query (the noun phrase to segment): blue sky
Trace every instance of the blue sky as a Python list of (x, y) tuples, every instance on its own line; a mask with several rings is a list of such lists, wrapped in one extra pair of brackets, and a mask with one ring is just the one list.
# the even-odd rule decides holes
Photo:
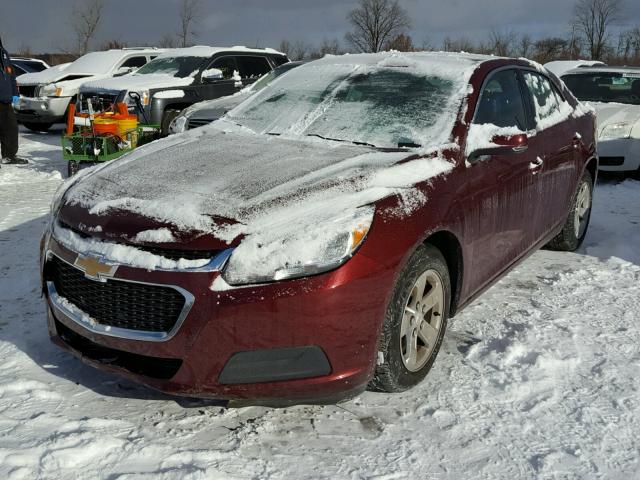
[[(337, 38), (342, 42), (349, 27), (345, 19), (346, 13), (358, 2), (354, 0), (203, 0), (203, 14), (197, 27), (199, 34), (195, 41), (200, 44), (219, 45), (277, 46), (284, 37), (292, 41), (300, 40), (312, 44), (321, 42), (323, 38)], [(531, 33), (534, 38), (552, 35), (566, 35), (572, 14), (574, 0), (400, 0), (409, 13), (413, 24), (410, 33), (418, 46), (425, 41), (439, 48), (445, 36), (465, 36), (472, 39), (485, 39), (492, 29)], [(2, 0), (0, 11), (0, 33), (7, 49), (13, 50), (28, 44), (36, 53), (58, 51), (70, 48), (73, 42), (68, 19), (77, 0)], [(105, 16), (97, 35), (97, 43), (107, 39), (120, 39), (132, 45), (155, 44), (166, 32), (175, 33), (178, 27), (178, 0), (106, 0)], [(640, 26), (640, 1), (626, 0), (625, 26)]]

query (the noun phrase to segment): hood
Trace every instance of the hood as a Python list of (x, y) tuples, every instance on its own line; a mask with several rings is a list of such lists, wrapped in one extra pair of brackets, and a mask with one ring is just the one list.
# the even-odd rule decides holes
[(218, 118), (228, 111), (234, 108), (253, 94), (252, 92), (242, 91), (233, 95), (197, 103), (184, 110), (182, 114), (188, 118), (209, 120)]
[(136, 74), (134, 73), (118, 77), (113, 77), (97, 81), (91, 81), (84, 83), (81, 89), (82, 92), (105, 91), (134, 91), (142, 89), (158, 89), (185, 86), (191, 85), (195, 81), (193, 77), (178, 78), (171, 75), (157, 74)]
[(632, 125), (640, 120), (640, 105), (635, 105), (616, 103), (607, 103), (591, 102), (596, 111), (599, 129), (609, 124), (624, 123), (628, 123)]
[[(151, 232), (169, 229), (184, 247), (188, 243), (196, 249), (202, 240), (218, 249), (233, 245), (246, 235), (281, 223), (287, 228), (311, 228), (347, 211), (376, 201), (401, 190), (409, 191), (415, 184), (452, 169), (452, 164), (442, 158), (419, 158), (413, 151), (381, 151), (373, 148), (311, 138), (299, 139), (254, 134), (223, 120), (212, 125), (152, 143), (114, 161), (93, 169), (75, 181), (67, 191), (57, 217), (60, 222), (94, 237), (124, 240), (129, 243), (146, 243), (139, 240), (162, 238)], [(410, 165), (402, 161), (409, 158), (417, 159)], [(414, 198), (410, 201), (413, 206), (420, 204)], [(231, 126), (224, 131), (221, 126)]]
[(70, 72), (68, 68), (72, 63), (65, 63), (37, 72), (23, 74), (17, 77), (17, 81), (19, 85), (38, 85), (54, 83), (65, 79), (66, 78), (87, 78), (92, 77), (96, 74), (88, 73), (84, 73)]

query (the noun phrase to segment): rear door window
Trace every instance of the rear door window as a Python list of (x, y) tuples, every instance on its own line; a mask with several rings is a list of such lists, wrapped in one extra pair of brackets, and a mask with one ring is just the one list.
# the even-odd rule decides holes
[(121, 68), (125, 67), (132, 68), (139, 68), (143, 66), (147, 63), (147, 60), (146, 56), (137, 56), (127, 59), (121, 66)]
[(239, 56), (237, 59), (240, 75), (243, 79), (248, 78), (256, 79), (271, 71), (271, 66), (266, 57), (250, 56)]
[(532, 72), (524, 72), (523, 76), (525, 83), (531, 94), (537, 122), (543, 121), (548, 119), (554, 115), (560, 113), (560, 105), (558, 95), (554, 90), (549, 80), (545, 77), (539, 74)]
[(502, 70), (491, 75), (484, 85), (474, 119), (474, 124), (492, 124), (500, 128), (516, 127), (523, 131), (527, 130), (527, 118), (518, 79), (517, 70)]

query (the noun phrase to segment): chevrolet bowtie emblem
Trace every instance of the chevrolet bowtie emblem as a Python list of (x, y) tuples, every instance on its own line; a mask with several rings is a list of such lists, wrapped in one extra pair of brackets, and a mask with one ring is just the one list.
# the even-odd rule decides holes
[(106, 281), (106, 277), (113, 277), (118, 267), (117, 265), (107, 265), (92, 257), (87, 257), (79, 255), (78, 256), (75, 261), (74, 265), (81, 270), (82, 270), (87, 278), (102, 281)]

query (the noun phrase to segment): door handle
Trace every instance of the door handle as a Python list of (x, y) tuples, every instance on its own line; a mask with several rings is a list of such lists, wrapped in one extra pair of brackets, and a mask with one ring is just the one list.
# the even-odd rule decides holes
[(577, 134), (573, 137), (572, 142), (572, 146), (575, 148), (579, 148), (582, 144), (582, 137), (579, 135)]
[(544, 160), (539, 157), (536, 157), (536, 159), (531, 161), (529, 165), (531, 170), (535, 170), (539, 169), (543, 166), (544, 162)]

